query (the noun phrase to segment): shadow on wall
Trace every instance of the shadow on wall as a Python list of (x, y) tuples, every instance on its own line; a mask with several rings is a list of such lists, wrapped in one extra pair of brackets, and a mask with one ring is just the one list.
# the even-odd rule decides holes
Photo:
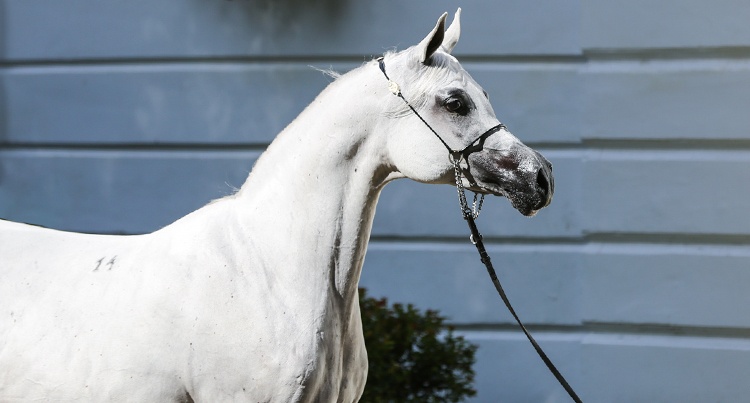
[(266, 31), (282, 35), (288, 32), (300, 24), (305, 25), (311, 21), (320, 22), (317, 28), (321, 31), (328, 31), (335, 30), (337, 24), (345, 13), (349, 0), (224, 0), (230, 4), (241, 7), (252, 23), (261, 25)]
[[(7, 97), (5, 87), (5, 78), (0, 74), (0, 147), (7, 142), (8, 121), (7, 117)], [(0, 65), (4, 64), (6, 57), (6, 41), (8, 37), (7, 30), (6, 14), (4, 2), (0, 2)], [(2, 166), (0, 163), (0, 181), (2, 178)]]

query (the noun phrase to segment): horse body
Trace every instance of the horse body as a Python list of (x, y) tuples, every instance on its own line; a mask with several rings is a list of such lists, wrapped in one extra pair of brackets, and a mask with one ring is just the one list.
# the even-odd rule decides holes
[[(379, 166), (366, 150), (377, 136), (367, 137), (336, 120), (305, 124), (305, 116), (322, 115), (328, 96), (347, 96), (337, 89), (351, 80), (344, 77), (318, 98), (276, 141), (259, 160), (242, 191), (211, 204), (152, 234), (123, 237), (67, 233), (0, 221), (0, 252), (4, 263), (0, 275), (0, 306), (7, 321), (0, 322), (0, 375), (3, 397), (41, 396), (54, 400), (135, 400), (134, 391), (149, 401), (170, 401), (188, 394), (197, 401), (222, 401), (247, 396), (259, 401), (355, 401), (365, 385), (366, 359), (358, 306), (357, 285), (378, 195), (387, 177), (374, 172)], [(340, 99), (345, 104), (368, 102), (361, 95), (355, 99)]]
[[(122, 401), (354, 402), (360, 397), (366, 380), (367, 362), (360, 317), (357, 289), (379, 193), (387, 182), (403, 177), (431, 183), (451, 183), (453, 171), (442, 147), (418, 120), (399, 117), (400, 100), (390, 94), (376, 62), (370, 62), (335, 80), (274, 141), (257, 162), (243, 187), (235, 194), (216, 201), (151, 234), (128, 236), (74, 234), (0, 220), (0, 400)], [(500, 195), (527, 194), (519, 211), (531, 214), (548, 203), (552, 193), (548, 163), (505, 131), (485, 141), (487, 150), (466, 159), (474, 179), (465, 186)], [(455, 114), (441, 117), (442, 109), (429, 106), (431, 94), (425, 97), (423, 111), (433, 111), (434, 127), (455, 137), (452, 141), (466, 141), (464, 131), (476, 132), (498, 122), (479, 88), (448, 53), (458, 39), (458, 16), (444, 37), (444, 16), (420, 45), (387, 57), (395, 75), (406, 72), (417, 58), (425, 67), (429, 58), (443, 57), (454, 70), (444, 72), (437, 97), (455, 97), (459, 84), (464, 102), (474, 102), (474, 116), (465, 119)]]

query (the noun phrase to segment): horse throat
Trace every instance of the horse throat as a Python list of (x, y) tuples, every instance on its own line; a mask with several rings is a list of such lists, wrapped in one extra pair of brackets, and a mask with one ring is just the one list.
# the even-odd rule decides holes
[(258, 161), (237, 196), (244, 199), (245, 208), (255, 216), (250, 220), (274, 227), (261, 242), (271, 248), (270, 253), (284, 253), (284, 270), (303, 279), (318, 290), (330, 290), (349, 303), (356, 297), (357, 288), (379, 195), (384, 185), (395, 177), (385, 155), (384, 137), (377, 129), (381, 119), (386, 119), (376, 96), (368, 94), (362, 83), (363, 75), (372, 74), (372, 70), (364, 71), (360, 68), (341, 77), (322, 92), (272, 143)]

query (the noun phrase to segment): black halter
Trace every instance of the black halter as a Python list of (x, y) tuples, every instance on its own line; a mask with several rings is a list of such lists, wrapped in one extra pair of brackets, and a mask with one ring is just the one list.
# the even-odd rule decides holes
[[(581, 403), (582, 401), (523, 324), (513, 308), (498, 278), (482, 240), (482, 237), (476, 225), (475, 220), (479, 214), (482, 203), (480, 199), (477, 209), (477, 198), (475, 193), (473, 209), (468, 207), (461, 178), (462, 172), (460, 165), (461, 158), (468, 162), (468, 154), (481, 149), (481, 144), (491, 135), (507, 127), (501, 123), (489, 129), (460, 150), (451, 149), (439, 135), (404, 97), (398, 85), (389, 78), (385, 70), (384, 56), (378, 59), (380, 69), (389, 83), (389, 88), (392, 93), (402, 99), (411, 110), (432, 132), (448, 150), (450, 160), (454, 166), (456, 183), (461, 210), (464, 218), (467, 222), (471, 233), (470, 240), (477, 248), (481, 261), (485, 266), (492, 281), (498, 293), (508, 309), (542, 360), (574, 402)], [(478, 149), (471, 149), (476, 144)]]

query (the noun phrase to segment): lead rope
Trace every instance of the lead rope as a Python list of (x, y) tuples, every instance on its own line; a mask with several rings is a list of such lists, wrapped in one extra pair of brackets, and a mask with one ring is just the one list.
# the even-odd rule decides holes
[(477, 141), (502, 129), (505, 126), (501, 123), (488, 130), (462, 150), (458, 151), (450, 148), (447, 144), (407, 100), (403, 95), (398, 84), (391, 80), (388, 76), (385, 69), (384, 56), (377, 59), (380, 69), (389, 83), (389, 90), (395, 95), (402, 99), (411, 110), (432, 132), (448, 150), (450, 160), (454, 168), (455, 179), (459, 202), (463, 218), (467, 221), (471, 233), (470, 240), (477, 248), (481, 261), (485, 266), (490, 277), (498, 293), (508, 309), (542, 360), (574, 402), (582, 403), (582, 401), (523, 324), (513, 308), (498, 278), (482, 240), (482, 236), (477, 227), (475, 221), (481, 211), (484, 198), (484, 193), (480, 197), (475, 191), (472, 206), (469, 207), (463, 184), (463, 175), (460, 163), (470, 146)]
[(481, 209), (481, 198), (477, 209), (475, 192), (473, 206), (469, 207), (466, 197), (462, 181), (461, 167), (459, 161), (453, 161), (456, 180), (456, 185), (459, 196), (459, 202), (463, 217), (467, 222), (471, 233), (470, 240), (475, 246), (480, 256), (480, 260), (485, 266), (495, 288), (509, 311), (521, 329), (540, 357), (561, 385), (566, 391), (574, 402), (579, 403), (583, 402), (564, 377), (548, 357), (541, 347), (526, 328), (512, 306), (500, 282), (492, 264), (490, 257), (483, 243), (482, 236), (476, 225), (475, 220), (478, 216)]

